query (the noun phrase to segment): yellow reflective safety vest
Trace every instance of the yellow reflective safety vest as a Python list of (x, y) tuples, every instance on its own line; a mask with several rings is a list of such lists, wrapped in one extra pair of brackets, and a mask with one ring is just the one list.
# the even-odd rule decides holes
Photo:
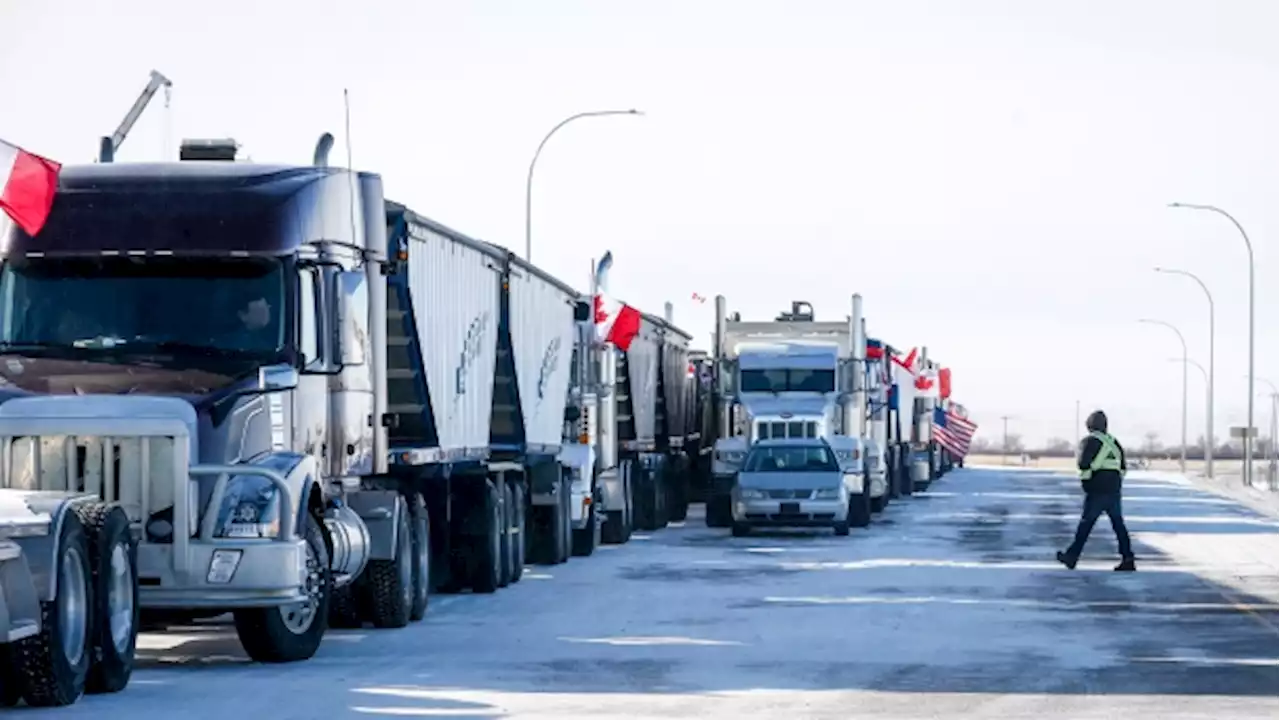
[(1101, 443), (1101, 447), (1093, 459), (1088, 469), (1081, 471), (1080, 476), (1081, 480), (1089, 480), (1095, 472), (1101, 470), (1113, 470), (1119, 472), (1123, 476), (1124, 472), (1121, 460), (1121, 451), (1115, 439), (1107, 433), (1096, 431), (1092, 431), (1089, 436), (1095, 438)]

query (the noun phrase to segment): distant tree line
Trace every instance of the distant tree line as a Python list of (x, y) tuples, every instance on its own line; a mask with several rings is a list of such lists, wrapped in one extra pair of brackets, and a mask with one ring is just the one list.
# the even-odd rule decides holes
[[(1019, 455), (1024, 453), (1044, 457), (1073, 457), (1077, 451), (1077, 443), (1055, 436), (1039, 447), (1032, 447), (1025, 443), (1020, 435), (1011, 432), (1007, 437), (1007, 446), (1004, 438), (993, 439), (982, 437), (975, 438), (969, 451), (973, 454), (994, 455), (1012, 454)], [(1152, 459), (1180, 457), (1180, 446), (1166, 446), (1160, 442), (1158, 434), (1149, 431), (1144, 437), (1142, 443), (1127, 443), (1125, 449), (1128, 456)], [(1221, 443), (1214, 448), (1214, 457), (1224, 459), (1243, 459), (1243, 453), (1239, 441)], [(1261, 437), (1254, 450), (1254, 458), (1267, 458), (1275, 453), (1271, 438)], [(1198, 436), (1196, 443), (1187, 446), (1187, 459), (1200, 460), (1204, 458), (1204, 436)]]

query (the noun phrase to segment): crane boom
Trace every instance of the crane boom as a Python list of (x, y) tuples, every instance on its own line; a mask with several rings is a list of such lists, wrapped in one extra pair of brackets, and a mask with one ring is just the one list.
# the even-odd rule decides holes
[(172, 81), (158, 71), (152, 70), (149, 82), (132, 106), (114, 133), (110, 136), (101, 138), (99, 158), (99, 162), (112, 162), (115, 154), (145, 109), (160, 89), (171, 87)]

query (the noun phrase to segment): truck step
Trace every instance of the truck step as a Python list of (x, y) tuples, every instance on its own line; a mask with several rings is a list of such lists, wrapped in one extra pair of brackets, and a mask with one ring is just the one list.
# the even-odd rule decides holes
[(389, 368), (387, 372), (387, 378), (390, 380), (398, 380), (413, 379), (417, 377), (417, 373), (413, 370), (409, 369), (396, 368), (392, 369)]
[(425, 409), (424, 405), (416, 403), (408, 403), (404, 404), (389, 404), (386, 410), (390, 413), (396, 413), (411, 414), (422, 413)]
[(23, 639), (37, 635), (40, 631), (39, 621), (34, 620), (11, 620), (7, 635), (6, 643), (13, 643)]

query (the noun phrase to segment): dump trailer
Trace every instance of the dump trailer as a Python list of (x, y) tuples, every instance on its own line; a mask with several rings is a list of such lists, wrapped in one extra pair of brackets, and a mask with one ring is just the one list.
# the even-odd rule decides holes
[(714, 389), (714, 359), (705, 351), (690, 351), (691, 395), (690, 426), (693, 430), (685, 450), (691, 465), (687, 484), (690, 503), (706, 503), (711, 485), (714, 442), (717, 436), (716, 423), (716, 403)]
[[(0, 440), (24, 439), (34, 476), (4, 475), (4, 487), (87, 492), (119, 505), (137, 539), (138, 604), (160, 625), (232, 612), (242, 645), (255, 661), (288, 662), (312, 657), (329, 625), (399, 627), (425, 614), (431, 590), (489, 592), (519, 579), (526, 559), (561, 563), (573, 551), (574, 521), (592, 508), (594, 474), (577, 483), (571, 355), (588, 338), (589, 308), (580, 294), (498, 246), (475, 240), (384, 199), (380, 176), (327, 166), (328, 134), (310, 166), (236, 163), (234, 141), (185, 141), (178, 163), (70, 165), (62, 169), (58, 201), (38, 239), (11, 227), (0, 275), (7, 319), (0, 397)], [(653, 366), (639, 388), (650, 395), (648, 443), (652, 445)], [(652, 339), (632, 355), (656, 354)]]
[[(127, 686), (133, 669), (138, 623), (136, 548), (126, 513), (118, 503), (104, 501), (100, 492), (0, 489), (0, 707), (12, 707), (22, 700), (32, 707), (64, 706), (75, 702), (83, 693), (118, 692)], [(8, 485), (30, 486), (39, 484), (41, 454), (30, 437), (5, 436), (2, 455), (13, 464), (5, 463)], [(53, 483), (68, 480), (64, 472), (61, 478), (45, 478)], [(14, 428), (4, 423), (6, 434)]]
[(660, 337), (657, 387), (655, 395), (655, 428), (656, 448), (660, 456), (660, 484), (664, 513), (654, 523), (660, 526), (672, 521), (686, 520), (690, 499), (690, 459), (688, 448), (695, 434), (691, 412), (693, 384), (689, 369), (689, 344), (691, 336), (674, 326), (672, 319), (672, 306), (667, 302), (663, 319), (649, 318), (657, 326)]
[[(715, 372), (718, 429), (713, 452), (711, 489), (707, 497), (706, 524), (712, 528), (732, 525), (731, 490), (747, 449), (758, 439), (788, 437), (818, 437), (841, 440), (834, 450), (843, 465), (860, 465), (861, 444), (866, 432), (867, 406), (865, 359), (866, 345), (862, 320), (862, 297), (852, 295), (851, 315), (842, 321), (816, 321), (811, 304), (795, 300), (790, 311), (781, 313), (772, 321), (758, 322), (742, 321), (740, 314), (728, 315), (724, 296), (716, 297)], [(850, 497), (851, 523), (858, 527), (867, 524), (871, 510), (872, 490), (864, 479)]]

